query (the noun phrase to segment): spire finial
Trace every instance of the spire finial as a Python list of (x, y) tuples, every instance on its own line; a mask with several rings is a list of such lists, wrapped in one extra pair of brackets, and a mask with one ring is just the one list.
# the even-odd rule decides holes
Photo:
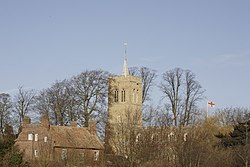
[(123, 74), (126, 78), (127, 74), (128, 76), (129, 74), (127, 63), (127, 43), (124, 43), (125, 51), (124, 60), (123, 71), (122, 76)]
[(124, 43), (125, 56), (126, 58), (127, 52), (127, 43)]

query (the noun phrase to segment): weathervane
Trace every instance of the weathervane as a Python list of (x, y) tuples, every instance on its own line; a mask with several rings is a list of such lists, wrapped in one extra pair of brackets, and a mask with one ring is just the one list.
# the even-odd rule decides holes
[(127, 45), (128, 45), (125, 41), (124, 45), (125, 51), (125, 57), (127, 53)]

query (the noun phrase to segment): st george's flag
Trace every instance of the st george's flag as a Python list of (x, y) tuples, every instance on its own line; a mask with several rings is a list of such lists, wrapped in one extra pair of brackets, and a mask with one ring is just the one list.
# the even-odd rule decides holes
[(208, 101), (207, 105), (210, 107), (214, 107), (215, 105), (215, 103), (211, 101)]

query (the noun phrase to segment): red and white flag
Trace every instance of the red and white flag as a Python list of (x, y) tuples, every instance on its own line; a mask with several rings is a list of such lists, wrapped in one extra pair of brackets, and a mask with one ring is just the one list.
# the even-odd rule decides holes
[(214, 107), (215, 105), (215, 103), (211, 101), (210, 101), (206, 104), (210, 107)]

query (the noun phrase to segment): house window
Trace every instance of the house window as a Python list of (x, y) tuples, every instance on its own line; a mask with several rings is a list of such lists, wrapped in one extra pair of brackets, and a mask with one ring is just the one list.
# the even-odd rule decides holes
[(35, 141), (38, 141), (38, 134), (35, 134)]
[(155, 142), (158, 142), (159, 139), (157, 134), (153, 134), (151, 137), (151, 140)]
[(168, 139), (170, 142), (175, 141), (175, 136), (173, 132), (172, 131), (169, 135), (168, 133)]
[(61, 156), (62, 161), (63, 160), (67, 159), (67, 149), (62, 149)]
[(187, 135), (189, 134), (185, 133), (184, 135), (184, 139), (182, 140), (187, 141)]
[(80, 154), (80, 163), (84, 164), (84, 156), (85, 156), (83, 152), (81, 153)]
[(121, 92), (121, 97), (122, 95), (121, 100), (121, 102), (125, 102), (125, 97), (126, 99), (125, 95), (126, 95), (124, 88)]
[(94, 152), (94, 161), (98, 161), (99, 159), (99, 151), (97, 150), (95, 151)]
[(44, 137), (44, 142), (47, 142), (47, 136)]
[(38, 157), (38, 150), (34, 150), (34, 156), (37, 157)]
[(141, 133), (137, 134), (136, 138), (136, 142), (139, 142), (141, 139), (141, 134), (139, 134)]
[(29, 133), (31, 134), (28, 134), (28, 140), (33, 140), (33, 134)]
[(119, 97), (119, 93), (117, 89), (116, 89), (114, 93), (114, 102), (118, 102)]

